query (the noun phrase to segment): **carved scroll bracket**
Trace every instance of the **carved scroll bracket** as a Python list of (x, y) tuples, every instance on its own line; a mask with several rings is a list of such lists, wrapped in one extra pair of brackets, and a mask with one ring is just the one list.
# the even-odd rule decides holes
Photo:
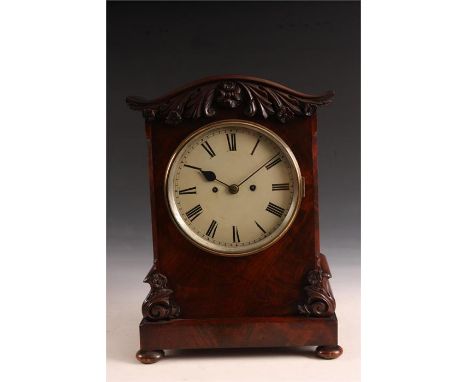
[(313, 317), (328, 317), (334, 314), (336, 306), (335, 300), (328, 280), (331, 278), (331, 274), (324, 272), (320, 267), (310, 271), (307, 275), (307, 284), (304, 289), (306, 294), (306, 303), (298, 306), (298, 310), (302, 314)]
[(227, 76), (201, 80), (167, 96), (151, 101), (145, 100), (139, 97), (127, 97), (127, 103), (133, 110), (141, 110), (145, 119), (150, 122), (157, 120), (167, 124), (175, 125), (186, 119), (197, 119), (203, 117), (213, 117), (220, 108), (234, 109), (243, 106), (243, 113), (249, 117), (259, 116), (265, 119), (272, 117), (283, 123), (298, 117), (310, 117), (315, 113), (317, 106), (324, 105), (330, 103), (334, 93), (330, 91), (322, 95), (316, 96), (297, 92), (277, 83), (252, 77), (234, 76)]
[(146, 277), (145, 276), (144, 282), (150, 285), (151, 289), (143, 303), (142, 308), (143, 317), (152, 321), (167, 320), (177, 318), (181, 312), (179, 306), (175, 303), (171, 297), (173, 291), (167, 287), (167, 277), (157, 271), (156, 265), (153, 266)]

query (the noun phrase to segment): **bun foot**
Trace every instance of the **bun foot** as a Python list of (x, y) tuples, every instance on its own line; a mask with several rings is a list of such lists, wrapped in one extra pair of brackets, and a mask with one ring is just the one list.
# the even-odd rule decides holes
[(325, 346), (318, 346), (315, 351), (316, 356), (323, 359), (335, 359), (342, 355), (343, 351), (342, 347), (338, 345), (329, 345)]
[(139, 350), (136, 354), (136, 356), (137, 360), (144, 364), (150, 364), (155, 363), (162, 359), (164, 356), (164, 351), (162, 350), (147, 351), (143, 350)]

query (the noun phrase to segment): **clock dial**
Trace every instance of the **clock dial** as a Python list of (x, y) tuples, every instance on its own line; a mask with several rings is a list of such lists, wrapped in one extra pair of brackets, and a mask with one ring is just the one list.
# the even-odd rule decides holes
[(255, 253), (271, 245), (284, 234), (292, 222), (299, 207), (301, 196), (301, 179), (299, 167), (290, 149), (279, 137), (260, 125), (245, 121), (227, 120), (208, 125), (194, 133), (179, 146), (168, 167), (166, 178), (166, 191), (170, 212), (175, 222), (184, 235), (197, 245), (215, 254), (239, 256)]

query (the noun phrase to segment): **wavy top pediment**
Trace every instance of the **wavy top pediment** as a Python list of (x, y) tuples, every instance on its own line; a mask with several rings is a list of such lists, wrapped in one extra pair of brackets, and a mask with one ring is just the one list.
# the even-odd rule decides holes
[(316, 107), (330, 103), (335, 93), (331, 90), (319, 95), (314, 95), (298, 92), (278, 83), (263, 79), (239, 75), (226, 75), (200, 79), (161, 97), (149, 100), (140, 97), (130, 96), (125, 100), (131, 109), (143, 111), (144, 117), (149, 120), (158, 120), (164, 123), (176, 124), (185, 119), (196, 119), (204, 117), (208, 118), (213, 117), (218, 109), (223, 108), (232, 109), (242, 107), (244, 114), (250, 117), (259, 116), (266, 118), (275, 118), (283, 123), (297, 117), (308, 117), (314, 114)]

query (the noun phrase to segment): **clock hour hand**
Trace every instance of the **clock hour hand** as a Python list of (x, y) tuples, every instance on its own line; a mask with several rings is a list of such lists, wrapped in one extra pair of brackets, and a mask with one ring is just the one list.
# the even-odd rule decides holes
[(207, 181), (216, 181), (228, 187), (228, 188), (231, 187), (227, 184), (217, 179), (216, 174), (212, 171), (210, 171), (202, 170), (202, 168), (185, 164), (184, 166), (187, 167), (195, 169), (201, 172), (201, 173)]

